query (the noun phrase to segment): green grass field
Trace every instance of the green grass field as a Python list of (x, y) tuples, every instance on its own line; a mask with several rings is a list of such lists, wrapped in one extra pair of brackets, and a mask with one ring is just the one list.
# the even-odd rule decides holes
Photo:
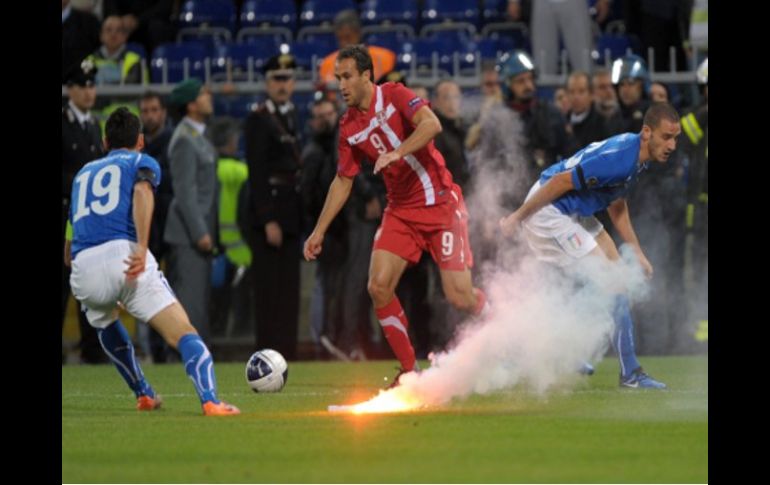
[(217, 363), (216, 368), (220, 396), (241, 408), (241, 417), (203, 418), (192, 386), (180, 365), (144, 366), (145, 374), (164, 399), (163, 410), (141, 414), (134, 409), (134, 398), (112, 366), (62, 366), (62, 482), (206, 482), (315, 482), (437, 482), (441, 483), (500, 482), (626, 482), (707, 483), (708, 475), (708, 357), (642, 358), (649, 373), (669, 384), (670, 391), (621, 390), (617, 386), (617, 364), (614, 358), (605, 359), (592, 377), (576, 377), (576, 384), (541, 397), (519, 387), (451, 403), (443, 408), (403, 414), (350, 416), (326, 413), (327, 405), (356, 402), (373, 396), (386, 375), (392, 378), (394, 362), (345, 363), (290, 363), (288, 385), (278, 394), (253, 394), (245, 384), (242, 364)]

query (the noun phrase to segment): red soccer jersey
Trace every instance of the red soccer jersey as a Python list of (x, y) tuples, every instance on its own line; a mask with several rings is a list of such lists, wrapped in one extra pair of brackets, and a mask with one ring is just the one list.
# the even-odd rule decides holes
[[(414, 131), (412, 119), (417, 110), (429, 104), (403, 85), (390, 82), (376, 87), (367, 113), (355, 108), (349, 108), (340, 120), (338, 175), (352, 177), (359, 173), (362, 160), (366, 159), (371, 163), (375, 163), (380, 154), (393, 151)], [(453, 183), (451, 174), (446, 167), (444, 158), (431, 141), (419, 150), (391, 164), (382, 172), (387, 190), (388, 207), (394, 209), (406, 209), (426, 207), (440, 204), (447, 200)]]

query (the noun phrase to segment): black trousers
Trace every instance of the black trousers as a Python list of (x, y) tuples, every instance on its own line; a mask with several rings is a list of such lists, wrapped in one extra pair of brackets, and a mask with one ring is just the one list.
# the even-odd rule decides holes
[(298, 334), (300, 279), (300, 240), (299, 235), (283, 234), (283, 242), (280, 248), (268, 245), (264, 231), (257, 231), (251, 241), (253, 258), (252, 267), (254, 290), (254, 302), (256, 329), (256, 342), (258, 349), (268, 348), (276, 350), (288, 360), (295, 360)]

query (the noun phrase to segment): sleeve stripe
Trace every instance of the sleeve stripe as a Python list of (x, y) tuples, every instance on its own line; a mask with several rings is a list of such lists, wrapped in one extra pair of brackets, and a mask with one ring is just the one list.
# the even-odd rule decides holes
[(581, 190), (585, 190), (587, 186), (584, 177), (583, 169), (582, 168), (579, 164), (575, 166), (575, 169), (581, 186), (580, 188)]

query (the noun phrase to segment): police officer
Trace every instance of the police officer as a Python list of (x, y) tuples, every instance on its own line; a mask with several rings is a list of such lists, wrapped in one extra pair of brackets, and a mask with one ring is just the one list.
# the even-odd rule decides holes
[(271, 58), (265, 66), (267, 98), (245, 121), (244, 130), (253, 220), (247, 237), (253, 253), (254, 298), (258, 348), (273, 348), (289, 359), (294, 359), (296, 352), (298, 321), (300, 272), (301, 199), (298, 189), (301, 164), (298, 123), (294, 106), (290, 100), (294, 87), (294, 71), (296, 64), (293, 56), (285, 54)]
[(650, 104), (648, 97), (650, 79), (646, 64), (642, 58), (636, 55), (630, 54), (614, 61), (612, 69), (612, 84), (616, 86), (622, 122), (617, 125), (616, 133), (630, 132), (637, 133), (641, 130), (643, 117)]
[[(74, 176), (86, 163), (104, 155), (99, 124), (91, 112), (96, 99), (95, 77), (97, 72), (96, 67), (91, 60), (87, 59), (72, 67), (66, 76), (68, 103), (62, 107), (62, 223), (62, 246), (63, 248), (70, 205), (70, 197)], [(81, 337), (81, 361), (85, 363), (98, 363), (107, 361), (99, 343), (95, 329), (89, 325), (83, 312), (78, 311)], [(66, 307), (70, 292), (68, 267), (63, 267), (61, 300), (62, 304), (62, 328)]]

